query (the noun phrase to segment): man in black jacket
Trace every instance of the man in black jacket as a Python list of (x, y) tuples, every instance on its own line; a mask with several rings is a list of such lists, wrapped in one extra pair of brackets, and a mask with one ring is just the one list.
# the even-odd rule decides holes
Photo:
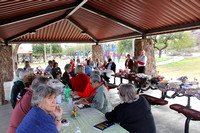
[(116, 65), (113, 61), (112, 63), (112, 59), (110, 58), (109, 57), (108, 62), (105, 68), (108, 69), (112, 70), (115, 74), (116, 69)]

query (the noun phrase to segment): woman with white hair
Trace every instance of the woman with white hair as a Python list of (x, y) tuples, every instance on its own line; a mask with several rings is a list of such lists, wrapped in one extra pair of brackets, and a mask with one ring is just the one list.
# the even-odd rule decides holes
[[(33, 107), (24, 118), (23, 120), (18, 127), (16, 131), (16, 133), (25, 133), (29, 132), (40, 133), (58, 133), (58, 132), (60, 129), (61, 125), (61, 121), (62, 111), (61, 107), (57, 106), (56, 105), (56, 97), (58, 94), (58, 89), (55, 89), (45, 84), (40, 84), (42, 85), (37, 86), (37, 88), (33, 90), (33, 93), (31, 103)], [(55, 117), (55, 121), (53, 118), (51, 114), (49, 113), (53, 113)]]
[(123, 102), (123, 103), (114, 108), (115, 109), (111, 112), (106, 113), (105, 115), (108, 121), (109, 121), (121, 124), (120, 125), (131, 133), (156, 133), (156, 130), (154, 121), (153, 116), (151, 112), (151, 108), (149, 104), (146, 99), (142, 96), (137, 95), (137, 93), (133, 85), (131, 84), (124, 84), (119, 86), (119, 94), (120, 98)]
[(110, 101), (109, 93), (104, 85), (104, 84), (101, 83), (101, 79), (100, 75), (96, 74), (97, 75), (92, 75), (90, 78), (90, 83), (93, 88), (96, 89), (95, 95), (94, 93), (92, 100), (92, 103), (89, 103), (88, 100), (84, 99), (85, 98), (80, 99), (80, 103), (85, 104), (83, 105), (88, 105), (92, 107), (97, 109), (103, 113), (110, 112), (112, 109), (112, 105)]
[(80, 92), (84, 92), (85, 88), (86, 90), (87, 84), (88, 84), (90, 80), (89, 79), (89, 75), (88, 77), (85, 73), (85, 70), (83, 65), (78, 65), (75, 70), (75, 73), (78, 75), (74, 77), (70, 79), (70, 80), (72, 84), (72, 90), (75, 91)]

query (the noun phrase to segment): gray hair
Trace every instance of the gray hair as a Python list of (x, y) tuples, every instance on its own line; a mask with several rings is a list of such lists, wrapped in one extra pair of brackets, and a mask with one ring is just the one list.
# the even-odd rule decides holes
[(47, 84), (49, 80), (49, 79), (41, 76), (37, 76), (37, 78), (36, 78), (32, 81), (31, 88), (33, 90), (34, 90), (41, 84)]
[(83, 65), (78, 65), (75, 70), (75, 73), (78, 74), (84, 74), (85, 73), (85, 69)]
[(96, 82), (101, 83), (101, 79), (100, 75), (96, 74), (90, 77), (90, 79), (94, 82)]
[(41, 82), (33, 91), (32, 99), (31, 100), (31, 104), (33, 107), (37, 107), (39, 103), (42, 103), (44, 98), (49, 95), (51, 96), (51, 95), (55, 94), (57, 96), (59, 92), (59, 90), (51, 87), (51, 86), (45, 84), (41, 84)]
[(139, 96), (138, 96), (134, 86), (131, 84), (123, 84), (121, 85), (120, 85), (119, 89), (118, 87), (120, 97), (122, 101), (124, 101), (126, 103), (131, 103), (137, 101), (139, 98)]
[(23, 70), (22, 68), (18, 68), (15, 73), (17, 77), (19, 77), (19, 73)]
[(64, 69), (66, 70), (64, 71), (68, 71), (70, 68), (71, 67), (73, 66), (70, 64), (66, 64)]
[(95, 75), (99, 75), (100, 77), (100, 71), (99, 70), (95, 70), (91, 72), (90, 77), (91, 78)]
[(22, 79), (27, 75), (30, 73), (26, 70), (23, 70), (19, 72), (19, 78)]

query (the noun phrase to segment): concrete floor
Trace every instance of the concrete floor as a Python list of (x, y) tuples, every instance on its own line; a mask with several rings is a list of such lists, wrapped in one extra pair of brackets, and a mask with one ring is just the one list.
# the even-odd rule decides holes
[[(169, 101), (169, 104), (164, 106), (152, 106), (152, 111), (156, 125), (157, 131), (157, 133), (184, 133), (184, 126), (186, 118), (184, 115), (180, 114), (175, 111), (170, 109), (169, 106), (170, 105), (174, 103), (185, 105), (187, 104), (187, 97), (177, 97), (174, 99), (165, 99)], [(12, 108), (10, 102), (8, 102), (8, 103), (2, 106), (0, 106), (0, 133), (6, 133), (8, 128), (13, 109)], [(190, 124), (190, 133), (200, 133), (200, 121), (191, 121)], [(111, 101), (113, 104), (113, 106), (116, 106), (120, 101), (119, 97), (118, 96), (117, 91), (116, 89), (112, 89), (111, 91), (110, 89), (111, 97)], [(197, 98), (193, 97), (191, 99), (191, 104), (192, 108), (197, 110), (200, 111), (200, 102)], [(6, 100), (9, 100), (10, 87), (11, 83), (12, 82), (5, 82), (4, 85)], [(154, 96), (159, 97), (160, 97), (161, 93), (159, 90), (149, 90), (144, 93)], [(119, 82), (118, 78), (116, 83), (120, 83)], [(125, 84), (128, 81), (124, 81)], [(112, 82), (114, 80), (111, 80), (111, 84)]]

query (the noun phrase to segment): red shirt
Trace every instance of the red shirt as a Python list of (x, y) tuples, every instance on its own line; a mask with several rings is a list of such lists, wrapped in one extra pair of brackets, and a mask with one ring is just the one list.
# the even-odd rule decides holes
[(71, 62), (70, 63), (72, 66), (72, 70), (74, 70), (75, 65), (73, 64), (75, 63)]
[(32, 93), (32, 89), (31, 91), (27, 91), (23, 97), (18, 101), (13, 111), (12, 116), (11, 118), (9, 127), (7, 133), (15, 133), (15, 131), (22, 121), (25, 116), (31, 109), (32, 108), (31, 103)]
[(86, 88), (88, 83), (90, 83), (89, 76), (88, 76), (85, 74), (78, 74), (78, 75), (70, 79), (70, 80), (72, 84), (72, 90), (75, 91), (80, 92), (84, 92), (84, 91)]

